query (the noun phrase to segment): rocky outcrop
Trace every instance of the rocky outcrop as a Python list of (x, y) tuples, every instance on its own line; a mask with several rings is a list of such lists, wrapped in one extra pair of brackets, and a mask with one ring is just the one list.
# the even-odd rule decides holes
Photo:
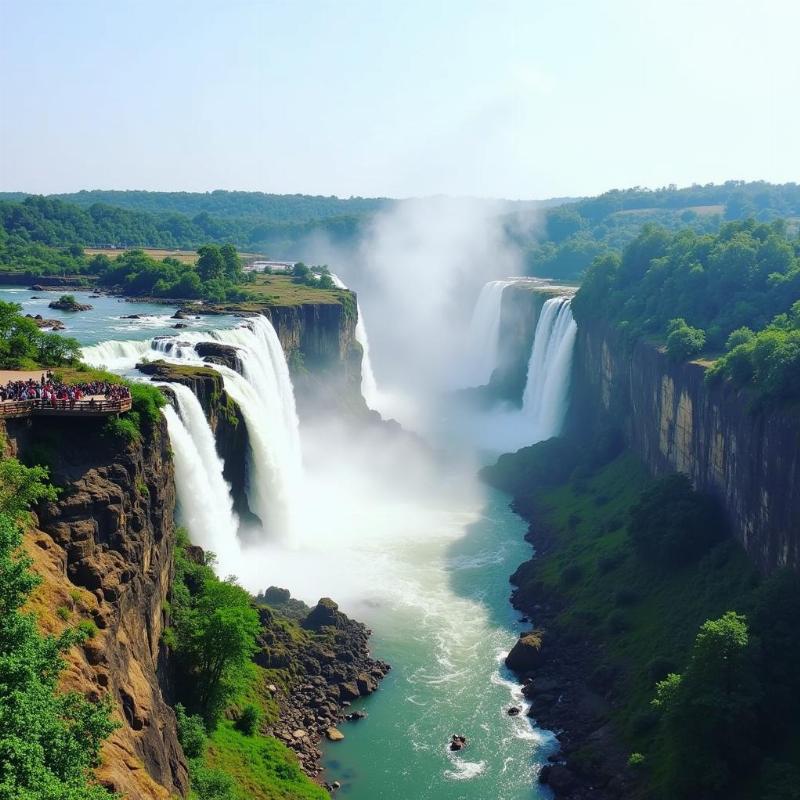
[(173, 470), (165, 424), (161, 421), (136, 442), (127, 444), (101, 433), (102, 423), (91, 419), (41, 418), (29, 424), (23, 421), (6, 422), (7, 447), (11, 453), (49, 463), (53, 482), (62, 489), (58, 502), (48, 502), (37, 510), (38, 524), (26, 542), (44, 582), (34, 598), (33, 605), (46, 629), (55, 630), (60, 623), (53, 611), (64, 605), (72, 623), (88, 618), (98, 627), (95, 636), (71, 652), (64, 685), (93, 697), (111, 695), (121, 726), (102, 747), (103, 762), (97, 774), (103, 784), (127, 797), (167, 799), (188, 792), (186, 763), (177, 740), (174, 714), (163, 698), (160, 682), (165, 652), (160, 643), (172, 574), (174, 489)]
[(51, 319), (43, 318), (42, 315), (36, 314), (38, 315), (25, 314), (26, 318), (31, 319), (38, 328), (46, 330), (56, 331), (65, 329), (65, 326), (62, 321), (55, 319)]
[(347, 735), (338, 728), (343, 721), (357, 722), (367, 714), (348, 710), (351, 702), (374, 692), (390, 668), (387, 663), (371, 658), (368, 646), (370, 631), (362, 624), (350, 619), (328, 598), (322, 598), (316, 606), (298, 620), (306, 634), (292, 637), (286, 627), (276, 623), (276, 612), (265, 606), (260, 607), (263, 629), (259, 642), (261, 649), (256, 655), (256, 663), (266, 668), (294, 670), (294, 679), (288, 682), (288, 690), (272, 687), (280, 709), (279, 721), (270, 728), (270, 732), (297, 752), (303, 770), (315, 777), (321, 774), (319, 745), (322, 739), (338, 741)]
[(70, 312), (74, 312), (89, 311), (94, 307), (90, 304), (82, 304), (65, 296), (58, 300), (52, 301), (48, 304), (49, 308)]
[(712, 386), (705, 379), (705, 366), (698, 362), (674, 364), (662, 349), (642, 340), (630, 347), (618, 332), (603, 325), (580, 325), (574, 361), (573, 400), (570, 423), (579, 429), (593, 426), (602, 418), (622, 427), (627, 444), (655, 475), (675, 471), (686, 472), (697, 489), (715, 496), (724, 507), (732, 530), (761, 572), (768, 573), (784, 566), (800, 569), (800, 465), (800, 419), (795, 408), (758, 407), (749, 394), (723, 382)]

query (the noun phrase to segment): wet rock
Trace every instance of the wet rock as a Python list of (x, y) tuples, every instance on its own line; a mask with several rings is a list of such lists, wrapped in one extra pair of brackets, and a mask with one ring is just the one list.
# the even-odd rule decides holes
[(456, 752), (460, 751), (466, 747), (467, 743), (466, 737), (462, 735), (454, 734), (451, 738), (449, 746), (449, 750)]
[(183, 329), (188, 327), (188, 325), (184, 323), (176, 323), (176, 324), (172, 326), (172, 328), (177, 329)]
[(505, 662), (509, 669), (519, 673), (527, 672), (534, 669), (542, 663), (542, 653), (543, 635), (542, 631), (537, 630), (522, 634), (506, 658)]
[(343, 733), (334, 727), (329, 727), (326, 731), (326, 737), (329, 741), (334, 742), (343, 740), (345, 738)]
[(520, 714), (522, 710), (518, 707), (514, 706), (510, 707), (507, 711), (508, 716), (516, 716)]

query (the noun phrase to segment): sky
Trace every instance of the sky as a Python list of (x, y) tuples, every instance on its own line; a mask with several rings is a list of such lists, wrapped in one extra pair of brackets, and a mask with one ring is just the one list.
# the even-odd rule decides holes
[(0, 0), (0, 191), (67, 192), (87, 188), (203, 191), (228, 188), (269, 192), (402, 197), (444, 195), (527, 199), (589, 195), (615, 188), (762, 179), (775, 182), (800, 181), (800, 59), (797, 55), (800, 2), (793, 0), (407, 0)]

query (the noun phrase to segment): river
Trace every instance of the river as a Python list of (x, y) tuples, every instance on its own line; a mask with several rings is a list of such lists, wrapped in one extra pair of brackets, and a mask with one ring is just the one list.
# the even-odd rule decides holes
[[(345, 740), (325, 746), (326, 779), (341, 782), (340, 796), (353, 800), (533, 800), (551, 795), (535, 782), (538, 769), (556, 745), (552, 734), (537, 729), (525, 714), (527, 706), (502, 661), (524, 626), (509, 604), (509, 576), (530, 554), (523, 521), (508, 509), (508, 498), (477, 483), (477, 461), (427, 452), (427, 448), (367, 437), (356, 441), (329, 420), (327, 426), (300, 424), (305, 474), (297, 535), (287, 541), (262, 541), (257, 548), (232, 554), (240, 580), (251, 592), (280, 584), (311, 604), (321, 596), (334, 597), (344, 610), (373, 629), (372, 651), (394, 667), (375, 695), (354, 705), (368, 712), (367, 720), (342, 724)], [(46, 308), (55, 293), (31, 300), (32, 291), (22, 288), (3, 288), (0, 299), (21, 303), (24, 312), (62, 319), (69, 334), (88, 347), (112, 340), (139, 341), (162, 335), (182, 335), (174, 330), (173, 307), (131, 302), (109, 296), (89, 298), (87, 292), (70, 292), (94, 306), (93, 311), (69, 314)], [(228, 316), (186, 321), (189, 333), (230, 328), (240, 322)], [(452, 753), (448, 746), (452, 734), (465, 734), (469, 743), (461, 753)], [(125, 357), (116, 368), (129, 373), (132, 362)], [(517, 717), (507, 715), (512, 705), (523, 709)]]

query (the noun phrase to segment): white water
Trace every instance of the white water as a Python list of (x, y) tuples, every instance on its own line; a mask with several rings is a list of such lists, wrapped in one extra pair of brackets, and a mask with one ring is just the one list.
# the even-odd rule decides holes
[[(361, 393), (368, 407), (373, 410), (379, 410), (379, 393), (371, 362), (369, 342), (363, 313), (360, 304), (357, 299), (357, 322), (355, 330), (355, 336), (362, 349), (361, 380)], [(335, 286), (341, 289), (348, 289), (346, 285), (336, 274), (330, 273)]]
[(217, 454), (213, 434), (198, 400), (189, 388), (178, 384), (170, 384), (177, 400), (179, 413), (169, 404), (163, 410), (167, 422), (174, 458), (179, 510), (181, 519), (188, 529), (191, 541), (217, 554), (220, 573), (224, 576), (238, 567), (238, 519), (234, 512), (230, 489), (223, 476), (223, 463)]
[(555, 297), (545, 301), (537, 323), (528, 369), (527, 381), (523, 395), (523, 415), (529, 419), (537, 441), (552, 437), (560, 432), (566, 410), (572, 363), (572, 357), (577, 329), (570, 309), (571, 297)]
[(486, 283), (481, 290), (473, 312), (468, 331), (462, 373), (458, 379), (458, 386), (465, 387), (483, 386), (488, 383), (497, 364), (500, 326), (500, 314), (504, 288), (514, 282), (509, 280), (497, 280)]
[[(237, 328), (204, 333), (190, 332), (173, 337), (153, 339), (141, 342), (109, 341), (83, 349), (83, 359), (93, 366), (103, 366), (118, 372), (130, 371), (144, 359), (160, 358), (172, 362), (201, 363), (222, 373), (226, 390), (239, 405), (245, 418), (251, 446), (249, 457), (247, 495), (250, 508), (261, 520), (264, 533), (270, 536), (291, 536), (300, 490), (302, 462), (299, 428), (293, 389), (287, 363), (278, 337), (269, 320), (262, 316), (255, 316)], [(195, 345), (204, 341), (214, 341), (234, 346), (238, 351), (242, 374), (222, 366), (206, 363), (196, 354)]]

